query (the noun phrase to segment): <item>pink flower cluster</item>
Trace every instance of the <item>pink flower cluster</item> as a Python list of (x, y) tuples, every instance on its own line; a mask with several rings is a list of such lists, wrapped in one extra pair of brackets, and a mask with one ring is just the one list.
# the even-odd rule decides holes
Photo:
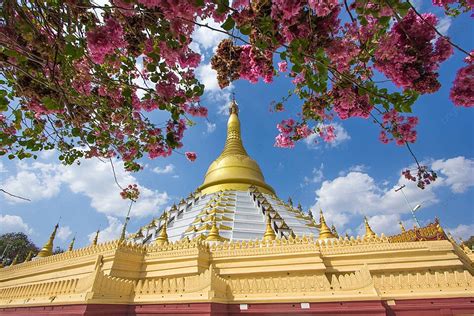
[(427, 170), (429, 169), (425, 166), (419, 166), (417, 170), (417, 175), (415, 176), (412, 175), (410, 170), (406, 170), (402, 171), (402, 175), (408, 180), (412, 181), (417, 182), (417, 186), (422, 189), (424, 189), (426, 185), (428, 185), (437, 180), (437, 174), (432, 170)]
[(437, 71), (440, 63), (446, 60), (453, 52), (452, 47), (444, 37), (437, 38), (434, 47), (432, 42), (435, 38), (436, 34), (432, 26), (437, 24), (437, 20), (436, 16), (430, 13), (422, 14), (423, 19), (418, 16), (413, 10), (410, 10), (406, 16), (399, 22), (395, 23), (391, 30), (380, 43), (375, 53), (375, 68), (382, 72), (398, 86), (407, 89), (412, 89), (421, 93), (432, 93), (436, 91), (440, 88)]
[(277, 129), (278, 129), (280, 133), (276, 136), (274, 145), (275, 147), (286, 148), (292, 148), (296, 145), (291, 137), (295, 127), (295, 122), (292, 118), (287, 120), (283, 120), (281, 123), (277, 124)]
[(139, 198), (140, 192), (137, 184), (133, 184), (133, 185), (130, 184), (120, 192), (120, 197), (121, 195), (122, 199), (129, 199), (133, 201), (135, 201)]
[(336, 138), (335, 130), (334, 126), (330, 125), (326, 125), (321, 127), (320, 126), (319, 134), (322, 139), (326, 142), (330, 143), (334, 141)]
[(244, 45), (240, 54), (240, 78), (246, 79), (252, 83), (257, 83), (259, 78), (261, 77), (265, 83), (269, 83), (273, 81), (274, 71), (272, 61), (272, 51), (267, 51), (263, 53), (254, 48), (251, 47), (251, 45)]
[(373, 107), (370, 103), (367, 94), (359, 95), (358, 88), (351, 85), (346, 87), (336, 86), (332, 89), (333, 100), (334, 110), (338, 115), (342, 119), (347, 119), (351, 117), (360, 117), (365, 118), (369, 117), (371, 111)]
[(183, 106), (184, 111), (189, 114), (193, 116), (200, 117), (207, 117), (208, 113), (208, 109), (205, 107), (198, 105), (200, 106), (188, 105), (187, 104)]
[(106, 56), (112, 54), (115, 50), (115, 49), (123, 47), (125, 45), (125, 41), (123, 39), (123, 29), (121, 25), (115, 20), (111, 18), (105, 19), (105, 25), (98, 27), (93, 30), (87, 32), (87, 45), (90, 53), (91, 59), (96, 63), (101, 65), (104, 61)]
[(278, 63), (278, 68), (280, 72), (285, 72), (287, 71), (287, 67), (288, 65), (286, 61), (282, 61)]
[(460, 4), (470, 8), (474, 8), (474, 0), (469, 0), (465, 1), (461, 0), (432, 0), (433, 5), (441, 7), (446, 7), (451, 4), (456, 3), (460, 3)]
[(358, 56), (360, 49), (352, 38), (345, 37), (333, 40), (330, 44), (326, 49), (326, 53), (336, 67), (336, 69), (340, 72), (348, 71), (350, 68), (350, 63), (354, 58)]
[[(469, 56), (464, 60), (468, 63), (468, 65), (458, 70), (457, 74), (450, 92), (450, 98), (456, 106), (474, 107), (474, 58)], [(474, 51), (471, 51), (471, 55), (474, 55)]]
[(195, 152), (185, 152), (185, 155), (188, 160), (192, 162), (194, 162), (196, 160), (197, 156)]
[(386, 143), (392, 140), (387, 136), (386, 129), (392, 134), (396, 141), (396, 145), (404, 145), (406, 142), (413, 143), (415, 142), (417, 137), (417, 133), (414, 129), (419, 121), (417, 117), (403, 117), (393, 109), (383, 115), (383, 122), (382, 124), (385, 129), (381, 131), (379, 138), (381, 142)]
[(338, 6), (339, 1), (337, 0), (308, 0), (309, 7), (314, 10), (318, 16), (325, 16), (329, 14), (336, 6)]
[(295, 145), (295, 141), (301, 139), (306, 138), (312, 134), (313, 132), (306, 123), (302, 123), (298, 124), (292, 119), (282, 120), (282, 122), (276, 125), (280, 133), (276, 136), (275, 141), (275, 147), (288, 148), (293, 148)]

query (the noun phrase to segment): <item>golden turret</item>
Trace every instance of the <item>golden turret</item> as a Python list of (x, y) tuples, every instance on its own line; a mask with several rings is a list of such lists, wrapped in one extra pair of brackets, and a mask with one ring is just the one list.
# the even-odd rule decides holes
[(225, 239), (219, 235), (219, 231), (217, 227), (216, 220), (216, 216), (214, 215), (212, 215), (212, 226), (208, 235), (206, 238), (206, 241), (222, 241)]
[(271, 223), (270, 212), (267, 212), (266, 221), (266, 230), (263, 237), (263, 240), (267, 240), (269, 241), (274, 240), (276, 239), (276, 235), (271, 225)]
[(33, 252), (34, 251), (30, 250), (27, 255), (27, 256), (24, 261), (25, 262), (27, 262), (31, 260), (33, 253)]
[(367, 217), (364, 217), (365, 229), (365, 233), (364, 238), (371, 238), (376, 236), (375, 232), (371, 229), (370, 225), (369, 225)]
[(97, 245), (98, 241), (99, 233), (100, 233), (100, 229), (99, 228), (96, 232), (96, 234), (92, 242), (92, 245), (95, 245), (93, 246)]
[(11, 264), (11, 266), (16, 265), (18, 261), (18, 258), (19, 254), (17, 253), (13, 260)]
[(74, 246), (75, 240), (75, 236), (74, 236), (69, 245), (68, 250), (68, 251), (72, 251)]
[(402, 233), (406, 232), (406, 230), (404, 226), (402, 221), (399, 221), (399, 225)]
[(43, 247), (38, 254), (37, 257), (44, 257), (51, 256), (53, 253), (53, 246), (54, 240), (59, 224), (56, 224), (54, 229), (48, 241)]
[(335, 237), (326, 223), (325, 220), (322, 210), (320, 210), (320, 224), (319, 239), (335, 238)]
[(220, 155), (210, 166), (205, 176), (203, 184), (198, 188), (202, 193), (207, 194), (229, 189), (236, 190), (246, 190), (252, 185), (256, 186), (261, 192), (274, 194), (273, 188), (265, 183), (264, 177), (256, 161), (249, 157), (242, 143), (239, 117), (238, 116), (238, 105), (232, 100), (230, 107), (230, 113), (227, 126), (227, 136), (224, 149)]
[(168, 217), (166, 216), (165, 216), (163, 225), (162, 226), (160, 232), (158, 236), (155, 240), (155, 243), (159, 245), (163, 245), (168, 243), (167, 226)]

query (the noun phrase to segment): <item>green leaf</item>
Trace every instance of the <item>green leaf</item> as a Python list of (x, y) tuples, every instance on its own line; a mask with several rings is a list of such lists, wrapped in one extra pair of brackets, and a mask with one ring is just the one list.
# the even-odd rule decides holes
[(57, 110), (61, 109), (61, 107), (59, 103), (55, 100), (48, 96), (46, 96), (42, 98), (41, 101), (46, 108), (46, 109), (51, 110)]
[(224, 30), (228, 31), (232, 29), (235, 25), (235, 21), (230, 17), (229, 16), (226, 20), (221, 26)]
[(84, 54), (84, 50), (80, 47), (78, 47), (74, 45), (71, 43), (67, 43), (64, 50), (65, 55), (66, 55), (72, 58), (73, 60), (81, 58)]

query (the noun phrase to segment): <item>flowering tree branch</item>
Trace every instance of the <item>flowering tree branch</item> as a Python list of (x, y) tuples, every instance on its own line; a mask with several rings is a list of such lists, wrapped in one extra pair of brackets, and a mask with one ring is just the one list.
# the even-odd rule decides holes
[[(450, 98), (456, 106), (471, 107), (474, 103), (474, 68), (472, 54), (436, 30), (437, 17), (429, 13), (420, 13), (407, 0), (346, 0), (342, 3), (336, 0), (234, 0), (231, 6), (227, 0), (163, 0), (111, 0), (109, 5), (100, 5), (89, 0), (78, 2), (45, 0), (29, 2), (4, 0), (0, 16), (0, 155), (21, 159), (36, 157), (36, 152), (54, 148), (60, 152), (59, 160), (69, 165), (81, 158), (123, 159), (126, 171), (141, 170), (139, 160), (146, 156), (150, 158), (167, 157), (181, 148), (185, 130), (193, 123), (186, 116), (207, 117), (207, 109), (198, 102), (205, 88), (197, 79), (194, 72), (201, 60), (201, 56), (189, 48), (195, 27), (204, 27), (239, 41), (240, 46), (228, 38), (220, 43), (211, 61), (212, 67), (217, 71), (219, 85), (223, 88), (236, 80), (272, 82), (275, 76), (287, 75), (295, 86), (291, 94), (301, 100), (301, 115), (298, 121), (289, 119), (279, 123), (275, 146), (293, 147), (295, 142), (316, 133), (324, 140), (329, 141), (335, 138), (331, 120), (376, 117), (381, 129), (379, 140), (408, 146), (415, 142), (418, 118), (408, 114), (419, 96), (439, 91), (438, 69), (453, 53), (452, 46), (465, 53), (467, 65), (459, 70), (451, 90)], [(433, 5), (444, 7), (446, 14), (457, 17), (473, 7), (467, 0), (433, 0)], [(152, 111), (168, 112), (169, 117), (164, 124), (155, 124), (146, 113)], [(118, 183), (112, 163), (115, 180), (125, 198), (137, 199), (136, 186), (122, 188)], [(219, 29), (201, 21), (209, 18), (221, 24)], [(186, 158), (192, 162), (197, 158), (195, 152), (185, 152)], [(281, 112), (289, 96), (274, 105)]]

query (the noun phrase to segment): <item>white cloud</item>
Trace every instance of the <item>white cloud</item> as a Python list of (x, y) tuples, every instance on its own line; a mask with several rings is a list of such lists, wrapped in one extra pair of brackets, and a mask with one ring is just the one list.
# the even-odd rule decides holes
[(313, 168), (312, 172), (311, 177), (304, 176), (304, 185), (306, 185), (312, 183), (319, 183), (324, 179), (324, 175), (323, 171), (324, 167), (324, 163), (323, 165), (322, 162), (319, 168)]
[[(210, 49), (214, 50), (217, 46), (223, 39), (228, 37), (228, 35), (221, 32), (215, 31), (207, 27), (197, 26), (192, 35), (193, 42), (198, 43), (204, 50)], [(207, 24), (208, 26), (218, 30), (225, 31), (220, 27), (220, 23), (215, 22), (212, 18), (208, 18), (203, 21), (198, 20), (198, 23), (203, 24)]]
[(173, 164), (169, 164), (162, 168), (158, 167), (156, 167), (152, 170), (154, 173), (161, 174), (169, 174), (174, 172), (175, 166)]
[(212, 92), (219, 91), (221, 90), (218, 83), (217, 77), (217, 73), (212, 67), (210, 63), (208, 64), (203, 64), (196, 68), (196, 75), (199, 80), (205, 87), (205, 91), (208, 92)]
[[(60, 190), (61, 182), (58, 173), (59, 166), (57, 165), (35, 162), (28, 164), (24, 162), (18, 162), (16, 175), (8, 177), (0, 184), (2, 188), (12, 194), (26, 198), (33, 201), (50, 198), (58, 194)], [(24, 203), (28, 201), (4, 195), (8, 202), (13, 203)]]
[[(61, 178), (69, 187), (72, 192), (84, 194), (91, 199), (91, 206), (99, 212), (110, 215), (122, 214), (125, 215), (129, 205), (129, 201), (121, 198), (119, 194), (121, 190), (115, 185), (112, 171), (109, 163), (104, 163), (98, 160), (83, 160), (79, 166), (74, 166), (65, 167), (61, 174)], [(132, 215), (141, 217), (155, 213), (168, 202), (169, 198), (166, 192), (160, 192), (138, 185), (140, 192), (140, 197), (133, 207), (131, 213)], [(130, 184), (134, 184), (138, 182), (136, 178), (131, 174), (124, 171), (123, 161), (114, 161), (117, 180), (124, 187)]]
[(458, 239), (460, 238), (464, 240), (466, 240), (470, 238), (470, 237), (474, 235), (474, 224), (467, 225), (463, 224), (461, 224), (457, 226), (458, 227), (448, 229), (448, 230), (452, 235)]
[(379, 215), (402, 214), (407, 213), (411, 210), (406, 203), (401, 192), (395, 192), (395, 189), (402, 185), (405, 185), (404, 192), (412, 205), (421, 204), (428, 206), (438, 202), (437, 197), (432, 190), (441, 184), (436, 182), (422, 190), (418, 189), (415, 183), (407, 181), (404, 177), (400, 177), (396, 185), (389, 189), (381, 189), (372, 177), (365, 173), (357, 172), (351, 172), (346, 175), (336, 178), (332, 181), (328, 180), (324, 181), (321, 186), (316, 192), (316, 202), (312, 209), (323, 209), (329, 222), (333, 222), (337, 225), (343, 226), (347, 224), (352, 217), (359, 217), (362, 215), (372, 216)]
[[(430, 167), (438, 173), (438, 179), (423, 190), (419, 189), (414, 182), (407, 180), (401, 175), (396, 184), (391, 187), (386, 181), (380, 185), (368, 174), (362, 171), (366, 168), (362, 165), (351, 167), (352, 170), (361, 170), (347, 173), (343, 172), (336, 179), (323, 181), (320, 188), (316, 192), (316, 202), (311, 209), (315, 211), (322, 208), (325, 213), (327, 221), (336, 224), (340, 230), (353, 219), (362, 221), (362, 216), (369, 216), (369, 222), (376, 232), (390, 234), (399, 232), (398, 223), (403, 214), (410, 215), (410, 209), (418, 204), (427, 207), (439, 202), (435, 189), (442, 187), (448, 187), (455, 193), (464, 193), (469, 187), (474, 186), (474, 161), (461, 156), (456, 158), (435, 160)], [(454, 229), (460, 234), (466, 234), (470, 226), (461, 225)], [(413, 227), (413, 219), (404, 221), (406, 227)], [(405, 184), (403, 191), (394, 191)], [(404, 192), (410, 205), (405, 201)], [(359, 231), (363, 230), (363, 226), (359, 226)]]
[(5, 214), (7, 215), (1, 215), (0, 213), (0, 234), (3, 234), (11, 232), (23, 232), (27, 234), (32, 234), (33, 230), (30, 228), (28, 224), (24, 222), (22, 218), (19, 216)]
[[(53, 163), (33, 162), (31, 165), (20, 161), (17, 165), (17, 174), (6, 179), (0, 186), (9, 192), (32, 200), (32, 201), (51, 198), (60, 193), (61, 184), (67, 185), (72, 192), (83, 194), (91, 200), (91, 206), (99, 212), (107, 214), (126, 214), (130, 202), (120, 197), (120, 190), (115, 182), (110, 163), (101, 161), (97, 159), (80, 160), (80, 165), (65, 166)], [(137, 180), (132, 174), (125, 171), (123, 162), (114, 160), (117, 181), (124, 187), (130, 184), (137, 184), (140, 191), (140, 198), (133, 206), (131, 214), (140, 217), (155, 213), (168, 203), (169, 198), (167, 192), (161, 192), (139, 185)], [(4, 195), (5, 199), (12, 203), (20, 203), (25, 201)]]
[[(386, 235), (393, 235), (401, 233), (401, 229), (399, 225), (400, 219), (400, 214), (382, 214), (368, 217), (368, 221), (370, 226), (374, 232), (380, 236), (382, 233)], [(357, 230), (358, 235), (363, 236), (365, 233), (365, 225), (362, 218), (361, 223), (358, 227)], [(410, 219), (403, 221), (403, 225), (408, 229), (413, 226), (414, 221)]]
[[(337, 123), (331, 123), (332, 126), (334, 126), (334, 130), (335, 138), (332, 142), (328, 143), (326, 143), (326, 145), (333, 148), (338, 146), (344, 142), (350, 140), (351, 138), (350, 136), (341, 124)], [(320, 147), (320, 142), (316, 141), (320, 134), (314, 133), (308, 137), (304, 139), (304, 141), (309, 149), (315, 149)]]
[(461, 193), (465, 192), (468, 188), (474, 186), (474, 159), (467, 159), (462, 156), (445, 160), (437, 160), (432, 163), (432, 169), (440, 174), (445, 176), (444, 182), (450, 187), (453, 193)]
[[(98, 242), (102, 243), (107, 241), (119, 239), (123, 226), (123, 224), (118, 218), (111, 216), (107, 216), (108, 224), (109, 226), (99, 232)], [(95, 237), (96, 233), (96, 231), (93, 232), (89, 234), (88, 233), (89, 241), (91, 241), (92, 242)]]
[(69, 226), (60, 226), (58, 229), (56, 236), (61, 240), (64, 241), (68, 239), (68, 238), (72, 233), (72, 232)]
[(450, 27), (452, 22), (452, 18), (446, 15), (440, 18), (436, 27), (440, 33), (444, 35), (448, 35), (448, 31)]
[(216, 129), (216, 125), (215, 123), (207, 122), (206, 123), (207, 129), (207, 133), (209, 134), (214, 132)]

